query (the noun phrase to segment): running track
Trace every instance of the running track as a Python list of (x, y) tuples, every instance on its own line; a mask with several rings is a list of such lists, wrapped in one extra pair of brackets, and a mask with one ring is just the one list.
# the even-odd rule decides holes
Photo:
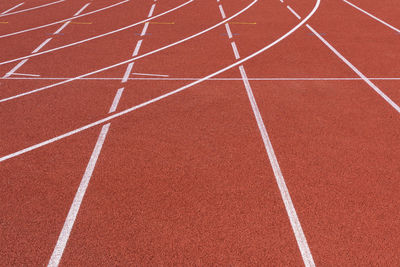
[[(0, 2), (0, 36), (57, 22), (63, 22), (0, 39), (0, 154), (0, 265), (4, 266), (171, 265), (363, 266), (400, 266), (400, 223), (399, 200), (400, 176), (400, 50), (400, 7), (391, 0), (244, 0), (149, 0), (109, 1), (104, 0), (26, 1), (11, 0)], [(68, 47), (59, 48), (92, 37), (97, 37)], [(116, 30), (138, 22), (136, 26), (120, 31)], [(21, 57), (27, 58), (8, 63), (1, 63)], [(73, 16), (97, 11), (79, 18)]]

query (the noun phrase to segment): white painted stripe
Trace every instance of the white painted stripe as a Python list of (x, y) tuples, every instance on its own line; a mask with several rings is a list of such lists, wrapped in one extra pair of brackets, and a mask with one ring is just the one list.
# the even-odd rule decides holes
[[(255, 0), (243, 9), (232, 16), (202, 31), (190, 36), (160, 48), (141, 55), (115, 64), (110, 66), (87, 73), (70, 79), (46, 86), (32, 90), (27, 92), (12, 96), (6, 98), (0, 99), (0, 103), (12, 100), (21, 97), (35, 93), (77, 80), (81, 78), (87, 77), (100, 72), (120, 66), (159, 52), (165, 50), (169, 48), (185, 42), (212, 30), (216, 28), (246, 11), (255, 4), (259, 0)], [(247, 57), (247, 60), (259, 54), (268, 49), (287, 37), (305, 23), (305, 21), (310, 17), (308, 17), (301, 22), (291, 30), (281, 37), (276, 40), (272, 43), (262, 49), (251, 55)], [(236, 63), (226, 68), (232, 68), (233, 65), (238, 64)], [(318, 4), (321, 0), (317, 0)], [(316, 12), (315, 8), (312, 12)]]
[(240, 56), (236, 45), (235, 42), (231, 42), (231, 45), (236, 59), (240, 59)]
[(144, 26), (140, 36), (144, 36), (145, 35), (149, 25), (149, 22), (146, 22)]
[(226, 23), (225, 26), (229, 39), (233, 38), (233, 37), (230, 27), (228, 23)]
[(17, 11), (10, 13), (5, 14), (1, 14), (0, 17), (3, 17), (16, 14), (25, 12), (41, 8), (52, 5), (66, 1), (67, 0), (60, 0), (46, 4), (30, 8), (22, 10)]
[(110, 123), (103, 126), (99, 136), (92, 154), (84, 174), (69, 211), (61, 232), (58, 239), (50, 260), (48, 264), (49, 267), (55, 267), (59, 265), (61, 259), (72, 229), (81, 205), (84, 196), (88, 186), (96, 164), (107, 134), (109, 129)]
[(35, 57), (41, 55), (60, 50), (66, 48), (81, 44), (87, 42), (97, 39), (105, 37), (131, 28), (136, 26), (163, 16), (169, 13), (179, 9), (193, 2), (195, 0), (188, 0), (188, 1), (178, 6), (152, 17), (135, 23), (103, 34), (98, 35), (85, 39), (76, 42), (61, 46), (51, 49), (34, 54), (29, 55), (13, 59), (1, 62), (0, 61), (0, 65), (8, 64), (9, 63), (14, 62), (27, 58)]
[(346, 3), (360, 11), (374, 19), (388, 27), (397, 32), (400, 33), (400, 30), (397, 28), (382, 20), (373, 15), (362, 9), (354, 4), (349, 2), (350, 1), (342, 0)]
[(58, 34), (72, 21), (68, 21), (66, 22), (55, 32), (54, 33), (54, 34)]
[(135, 56), (133, 57), (137, 56), (140, 50), (141, 45), (143, 40), (142, 39), (138, 41), (135, 48), (133, 53), (132, 56)]
[(5, 14), (6, 14), (11, 11), (15, 9), (24, 4), (24, 2), (23, 2), (19, 4), (18, 4), (11, 8), (1, 13), (2, 15)]
[(287, 7), (298, 19), (302, 19), (301, 18), (288, 4)]
[(341, 54), (330, 44), (317, 32), (309, 25), (307, 24), (308, 29), (316, 35), (329, 49), (333, 52), (349, 67), (360, 77), (377, 93), (388, 103), (398, 112), (400, 113), (400, 107), (394, 102), (384, 93), (373, 83), (362, 73), (352, 64)]
[(13, 68), (4, 76), (3, 77), (3, 78), (7, 78), (9, 77), (21, 67), (29, 60), (27, 59), (25, 59), (20, 62)]
[(149, 10), (148, 18), (152, 16), (155, 8), (156, 3), (155, 5), (154, 3), (151, 7), (150, 12)]
[(115, 112), (118, 105), (121, 97), (124, 90), (124, 88), (119, 88), (115, 96), (112, 104), (110, 108), (109, 113), (111, 113)]
[(223, 9), (222, 5), (219, 5), (219, 9), (222, 17), (224, 20), (226, 17), (225, 13)]
[(40, 77), (40, 75), (32, 74), (17, 73), (14, 72), (13, 75), (22, 76), (36, 77)]
[(131, 1), (129, 0), (124, 0), (124, 1), (108, 6), (103, 8), (86, 13), (78, 16), (75, 16), (65, 19), (51, 23), (35, 27), (30, 28), (23, 30), (15, 32), (2, 35), (0, 35), (0, 38), (3, 38), (15, 35), (32, 31), (48, 27), (58, 24), (74, 19), (82, 17), (99, 12), (122, 4)]
[(37, 52), (42, 48), (50, 41), (53, 39), (51, 38), (49, 38), (47, 39), (34, 50), (33, 49), (32, 53), (36, 53)]
[(130, 63), (129, 63), (126, 69), (125, 73), (121, 82), (124, 83), (126, 83), (127, 82), (132, 70), (134, 63), (134, 62)]
[(165, 77), (169, 77), (169, 75), (154, 74), (144, 73), (133, 73), (131, 74), (137, 75), (148, 76), (152, 76)]
[(89, 3), (88, 3), (85, 5), (79, 10), (74, 14), (74, 18), (75, 17), (82, 13), (84, 9), (85, 9), (91, 4)]
[(304, 233), (299, 220), (294, 206), (287, 187), (283, 176), (277, 159), (269, 137), (257, 104), (252, 90), (243, 66), (241, 65), (239, 68), (246, 90), (251, 106), (257, 122), (258, 127), (262, 137), (264, 144), (266, 150), (282, 197), (293, 231), (295, 235), (297, 243), (301, 253), (305, 266), (315, 266), (315, 264)]
[(282, 3), (285, 1), (281, 0), (279, 1)]

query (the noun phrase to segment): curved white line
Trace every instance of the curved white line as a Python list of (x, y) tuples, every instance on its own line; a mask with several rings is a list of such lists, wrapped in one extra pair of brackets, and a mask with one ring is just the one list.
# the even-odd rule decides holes
[(52, 52), (80, 44), (100, 38), (117, 33), (136, 26), (158, 18), (167, 14), (183, 7), (196, 0), (190, 0), (178, 6), (168, 10), (164, 12), (146, 19), (135, 23), (116, 30), (112, 31), (99, 35), (95, 36), (69, 44), (43, 51), (25, 56), (9, 60), (1, 62), (0, 61), (0, 65), (2, 65), (22, 60), (24, 59), (33, 57)]
[(35, 27), (19, 31), (2, 35), (0, 35), (0, 39), (11, 36), (17, 35), (19, 34), (28, 32), (44, 28), (54, 25), (58, 24), (78, 18), (93, 14), (110, 8), (117, 6), (130, 1), (131, 0), (124, 0), (124, 1), (99, 9), (86, 13), (76, 16), (75, 16), (65, 19), (51, 23)]
[(65, 0), (61, 0), (53, 2), (38, 6), (22, 10), (16, 11), (14, 12), (1, 15), (0, 16), (1, 17), (3, 17), (16, 14), (29, 11), (37, 9), (48, 6), (56, 4), (62, 2), (67, 1)]
[(286, 38), (307, 22), (314, 14), (317, 10), (320, 4), (321, 0), (317, 0), (316, 4), (311, 12), (298, 24), (291, 30), (277, 40), (243, 59), (232, 64), (220, 70), (182, 87), (153, 99), (150, 100), (117, 113), (74, 130), (45, 141), (29, 147), (7, 155), (0, 158), (0, 162), (7, 160), (36, 149), (52, 143), (68, 137), (75, 134), (102, 124), (114, 119), (122, 116), (140, 108), (148, 105), (152, 103), (157, 102), (163, 99), (187, 89), (206, 80), (216, 76), (221, 73), (240, 65), (263, 52), (267, 50), (281, 41)]
[(190, 36), (160, 48), (130, 59), (115, 64), (107, 67), (90, 72), (70, 79), (53, 84), (36, 89), (23, 93), (6, 98), (0, 99), (0, 103), (5, 102), (41, 91), (55, 87), (64, 84), (98, 73), (129, 63), (141, 58), (154, 54), (192, 39), (212, 30), (222, 25), (228, 21), (238, 16), (247, 10), (259, 0), (255, 0), (243, 9), (237, 13), (230, 17), (202, 31)]

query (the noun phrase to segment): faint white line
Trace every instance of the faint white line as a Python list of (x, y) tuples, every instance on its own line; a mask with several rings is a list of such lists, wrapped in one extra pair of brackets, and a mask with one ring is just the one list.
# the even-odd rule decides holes
[(225, 13), (223, 9), (222, 5), (219, 5), (219, 9), (222, 17), (224, 20), (226, 17)]
[(55, 32), (54, 33), (54, 34), (58, 34), (72, 21), (68, 21), (66, 22)]
[(40, 77), (40, 75), (32, 74), (17, 73), (14, 72), (13, 75), (22, 76), (38, 77)]
[(53, 39), (51, 38), (46, 39), (42, 44), (41, 44), (33, 51), (32, 52), (32, 53), (36, 53), (37, 52), (50, 41)]
[(125, 73), (121, 82), (124, 83), (126, 83), (128, 80), (130, 74), (132, 70), (134, 63), (134, 62), (130, 63), (129, 63), (126, 69)]
[(117, 92), (114, 99), (109, 111), (109, 113), (111, 113), (115, 112), (118, 105), (121, 97), (124, 90), (124, 88), (119, 88)]
[(111, 123), (109, 123), (103, 126), (90, 159), (80, 184), (73, 201), (62, 229), (51, 257), (48, 266), (51, 267), (55, 267), (59, 265), (61, 259), (75, 221), (81, 205), (84, 196), (90, 181), (93, 172), (101, 150), (103, 145), (108, 131)]
[(149, 25), (149, 22), (146, 22), (144, 26), (140, 36), (144, 36), (145, 35)]
[(142, 39), (138, 41), (135, 48), (133, 53), (132, 56), (137, 56), (138, 54), (143, 40)]
[(378, 21), (386, 26), (399, 33), (400, 33), (400, 30), (397, 28), (382, 20), (371, 14), (357, 6), (352, 3), (349, 2), (345, 0), (342, 0), (346, 3), (350, 5), (360, 11), (374, 19)]
[(15, 6), (1, 13), (1, 15), (6, 14), (11, 11), (15, 9), (24, 4), (24, 2), (23, 2), (19, 4), (18, 4)]
[(235, 42), (231, 42), (231, 45), (236, 59), (240, 59), (240, 56), (236, 45)]
[[(148, 76), (152, 76), (165, 77), (169, 77), (169, 75), (154, 74), (142, 73), (130, 73), (136, 75)], [(133, 79), (131, 80), (135, 80), (137, 79)]]
[(300, 21), (301, 17), (288, 5), (287, 6), (287, 7)]
[(233, 37), (230, 27), (228, 23), (226, 23), (225, 26), (229, 39), (233, 38)]
[(3, 77), (3, 78), (7, 78), (9, 77), (23, 65), (29, 60), (27, 59), (25, 59), (20, 62), (12, 69), (4, 76)]
[(398, 112), (400, 113), (400, 107), (395, 103), (384, 93), (373, 83), (362, 73), (342, 55), (330, 44), (317, 32), (309, 25), (307, 24), (308, 29), (311, 31), (333, 52), (348, 66), (359, 76), (377, 93), (387, 102)]
[(54, 2), (38, 6), (22, 10), (17, 11), (10, 13), (5, 14), (1, 14), (0, 17), (3, 17), (16, 14), (29, 11), (37, 9), (48, 6), (56, 4), (62, 2), (66, 1), (64, 0), (61, 0)]
[(91, 4), (89, 3), (88, 3), (85, 5), (73, 15), (75, 16), (73, 17), (77, 16), (85, 9)]

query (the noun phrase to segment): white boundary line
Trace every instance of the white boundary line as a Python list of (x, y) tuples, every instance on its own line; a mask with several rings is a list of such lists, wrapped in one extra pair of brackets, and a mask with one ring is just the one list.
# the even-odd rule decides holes
[[(39, 88), (6, 98), (0, 99), (0, 103), (9, 101), (18, 98), (35, 93), (55, 87), (64, 84), (98, 73), (120, 66), (126, 64), (130, 63), (139, 59), (159, 52), (182, 43), (197, 37), (218, 27), (228, 21), (238, 16), (247, 10), (255, 4), (259, 0), (255, 0), (246, 7), (232, 16), (204, 30), (195, 34), (160, 48), (146, 53), (141, 55), (115, 64), (107, 67), (90, 72), (70, 79), (46, 86)], [(276, 43), (280, 41), (279, 39)]]
[(41, 8), (52, 5), (66, 1), (67, 0), (60, 0), (53, 2), (38, 6), (22, 10), (17, 11), (10, 13), (5, 14), (1, 14), (0, 17), (3, 17), (16, 14), (25, 12)]
[(47, 50), (34, 54), (29, 55), (0, 62), (0, 65), (2, 65), (28, 58), (34, 57), (52, 52), (62, 49), (70, 47), (90, 41), (120, 32), (136, 26), (155, 19), (181, 8), (196, 0), (188, 0), (188, 1), (178, 6), (152, 17), (118, 29), (102, 34), (98, 35), (85, 39), (72, 43), (51, 49)]
[(358, 10), (374, 19), (388, 27), (397, 32), (400, 33), (400, 30), (397, 28), (382, 20), (373, 15), (362, 9), (354, 4), (349, 2), (350, 1), (342, 0), (346, 3)]
[(9, 12), (15, 9), (24, 4), (24, 2), (20, 3), (3, 12), (0, 14), (1, 15), (7, 14)]
[[(74, 19), (86, 16), (103, 11), (112, 8), (130, 1), (131, 0), (125, 0), (123, 1), (115, 4), (99, 9), (83, 14), (79, 15), (81, 11), (69, 18), (65, 19), (55, 22), (35, 27), (15, 32), (2, 35), (0, 35), (0, 39), (28, 32), (48, 27), (65, 22), (70, 21)], [(83, 7), (82, 10), (85, 8), (87, 7)]]
[(295, 12), (288, 4), (287, 7), (288, 8), (291, 13), (292, 11), (292, 14), (296, 16), (300, 21), (301, 17), (297, 12)]
[[(305, 18), (289, 31), (273, 42), (267, 45), (261, 49), (246, 57), (228, 66), (217, 71), (202, 78), (177, 89), (152, 99), (109, 116), (66, 133), (47, 140), (37, 144), (31, 146), (10, 154), (0, 157), (0, 162), (10, 159), (39, 148), (68, 137), (101, 124), (105, 123), (114, 119), (125, 115), (136, 110), (151, 104), (157, 102), (170, 96), (181, 92), (185, 90), (212, 78), (226, 71), (238, 66), (264, 52), (277, 44), (288, 37), (308, 21), (314, 14), (318, 10), (321, 0), (316, 0), (316, 3), (313, 9)], [(228, 19), (228, 20), (233, 18), (233, 16)], [(226, 21), (221, 22), (225, 23)]]

